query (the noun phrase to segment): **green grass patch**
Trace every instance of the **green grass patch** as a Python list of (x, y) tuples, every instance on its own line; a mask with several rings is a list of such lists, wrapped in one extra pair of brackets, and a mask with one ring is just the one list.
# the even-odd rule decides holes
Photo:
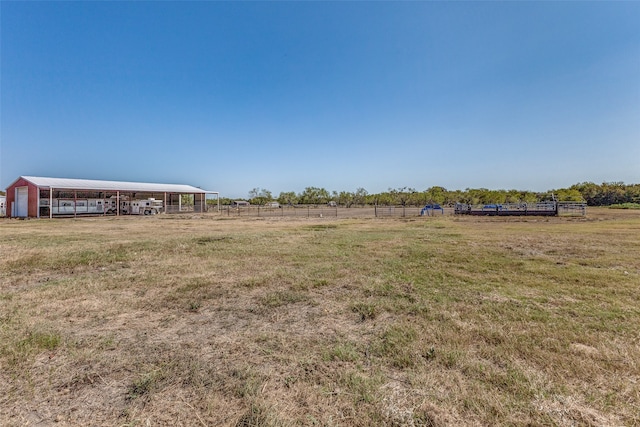
[(355, 362), (360, 359), (360, 353), (357, 347), (354, 343), (348, 342), (339, 342), (328, 349), (324, 352), (323, 356), (324, 360), (329, 361)]
[(352, 311), (356, 313), (359, 317), (361, 321), (365, 321), (375, 319), (378, 314), (380, 310), (377, 304), (375, 303), (357, 302), (359, 303), (354, 303), (351, 307)]
[(162, 369), (155, 369), (141, 375), (133, 380), (128, 388), (126, 398), (129, 401), (149, 396), (154, 391), (160, 387), (160, 383), (166, 378), (166, 375)]
[(640, 203), (621, 203), (623, 204), (618, 204), (610, 205), (609, 208), (612, 209), (640, 209)]
[(261, 304), (267, 307), (273, 308), (277, 308), (283, 306), (296, 303), (309, 301), (309, 298), (307, 294), (301, 292), (290, 290), (280, 290), (282, 291), (270, 292), (268, 293), (260, 299)]
[(391, 363), (394, 367), (401, 368), (408, 368), (414, 366), (417, 360), (416, 354), (414, 350), (414, 344), (418, 335), (415, 329), (409, 325), (393, 325), (384, 330), (372, 347), (375, 355)]
[(18, 347), (24, 349), (47, 350), (54, 350), (60, 345), (61, 341), (61, 336), (57, 333), (43, 332), (37, 331), (33, 331), (28, 333), (26, 338), (25, 338), (18, 343)]

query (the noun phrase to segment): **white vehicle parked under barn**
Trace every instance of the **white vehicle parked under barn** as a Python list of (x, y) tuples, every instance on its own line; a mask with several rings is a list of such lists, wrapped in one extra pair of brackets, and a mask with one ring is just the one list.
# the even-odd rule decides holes
[(121, 201), (121, 214), (147, 215), (154, 215), (163, 212), (163, 201), (154, 199), (155, 198), (151, 198), (143, 200)]
[[(56, 215), (59, 214), (88, 214), (99, 214), (106, 213), (108, 214), (116, 212), (116, 203), (115, 199), (106, 198), (108, 199), (68, 199), (62, 198), (60, 199), (53, 199), (52, 213)], [(49, 199), (40, 199), (40, 208), (49, 208)]]

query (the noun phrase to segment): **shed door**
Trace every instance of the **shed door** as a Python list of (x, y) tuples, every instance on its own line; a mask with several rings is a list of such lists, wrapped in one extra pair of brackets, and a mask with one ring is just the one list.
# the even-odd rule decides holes
[(17, 187), (15, 196), (16, 204), (16, 217), (28, 217), (28, 186), (22, 187)]

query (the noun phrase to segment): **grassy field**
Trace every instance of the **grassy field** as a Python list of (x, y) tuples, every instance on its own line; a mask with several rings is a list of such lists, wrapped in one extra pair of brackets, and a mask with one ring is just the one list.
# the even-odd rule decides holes
[(587, 218), (457, 218), (452, 216), (403, 219), (239, 219), (210, 216), (170, 216), (65, 220), (0, 220), (0, 425), (353, 426), (454, 426), (497, 425), (640, 426), (640, 211), (590, 209)]

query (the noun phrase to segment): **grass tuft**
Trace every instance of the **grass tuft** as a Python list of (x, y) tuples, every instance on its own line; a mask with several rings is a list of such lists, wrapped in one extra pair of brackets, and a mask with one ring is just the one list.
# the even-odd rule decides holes
[(379, 310), (378, 305), (374, 303), (358, 302), (360, 303), (354, 303), (351, 308), (353, 312), (357, 314), (362, 322), (375, 319), (378, 314)]
[(323, 356), (324, 360), (329, 361), (355, 362), (360, 359), (360, 354), (357, 347), (354, 343), (348, 342), (340, 342), (325, 351)]
[(240, 418), (235, 425), (237, 427), (270, 427), (274, 425), (270, 420), (269, 412), (263, 405), (253, 402), (255, 403), (251, 403), (249, 407)]
[(29, 332), (26, 338), (19, 342), (18, 346), (24, 349), (47, 350), (54, 350), (59, 346), (61, 342), (61, 338), (59, 334), (53, 333), (35, 331), (33, 332)]
[(261, 302), (264, 306), (272, 308), (276, 308), (287, 305), (305, 301), (309, 299), (307, 295), (300, 292), (289, 290), (284, 290), (282, 291), (271, 292), (261, 298)]
[(153, 391), (158, 388), (160, 383), (165, 377), (165, 375), (161, 369), (157, 369), (149, 372), (145, 373), (134, 380), (128, 387), (126, 399), (129, 401), (148, 396)]
[(413, 366), (416, 361), (416, 356), (413, 350), (413, 344), (417, 337), (417, 332), (410, 325), (393, 325), (385, 330), (378, 339), (376, 343), (372, 346), (375, 354), (382, 359), (390, 361), (392, 365), (398, 368), (408, 368)]

